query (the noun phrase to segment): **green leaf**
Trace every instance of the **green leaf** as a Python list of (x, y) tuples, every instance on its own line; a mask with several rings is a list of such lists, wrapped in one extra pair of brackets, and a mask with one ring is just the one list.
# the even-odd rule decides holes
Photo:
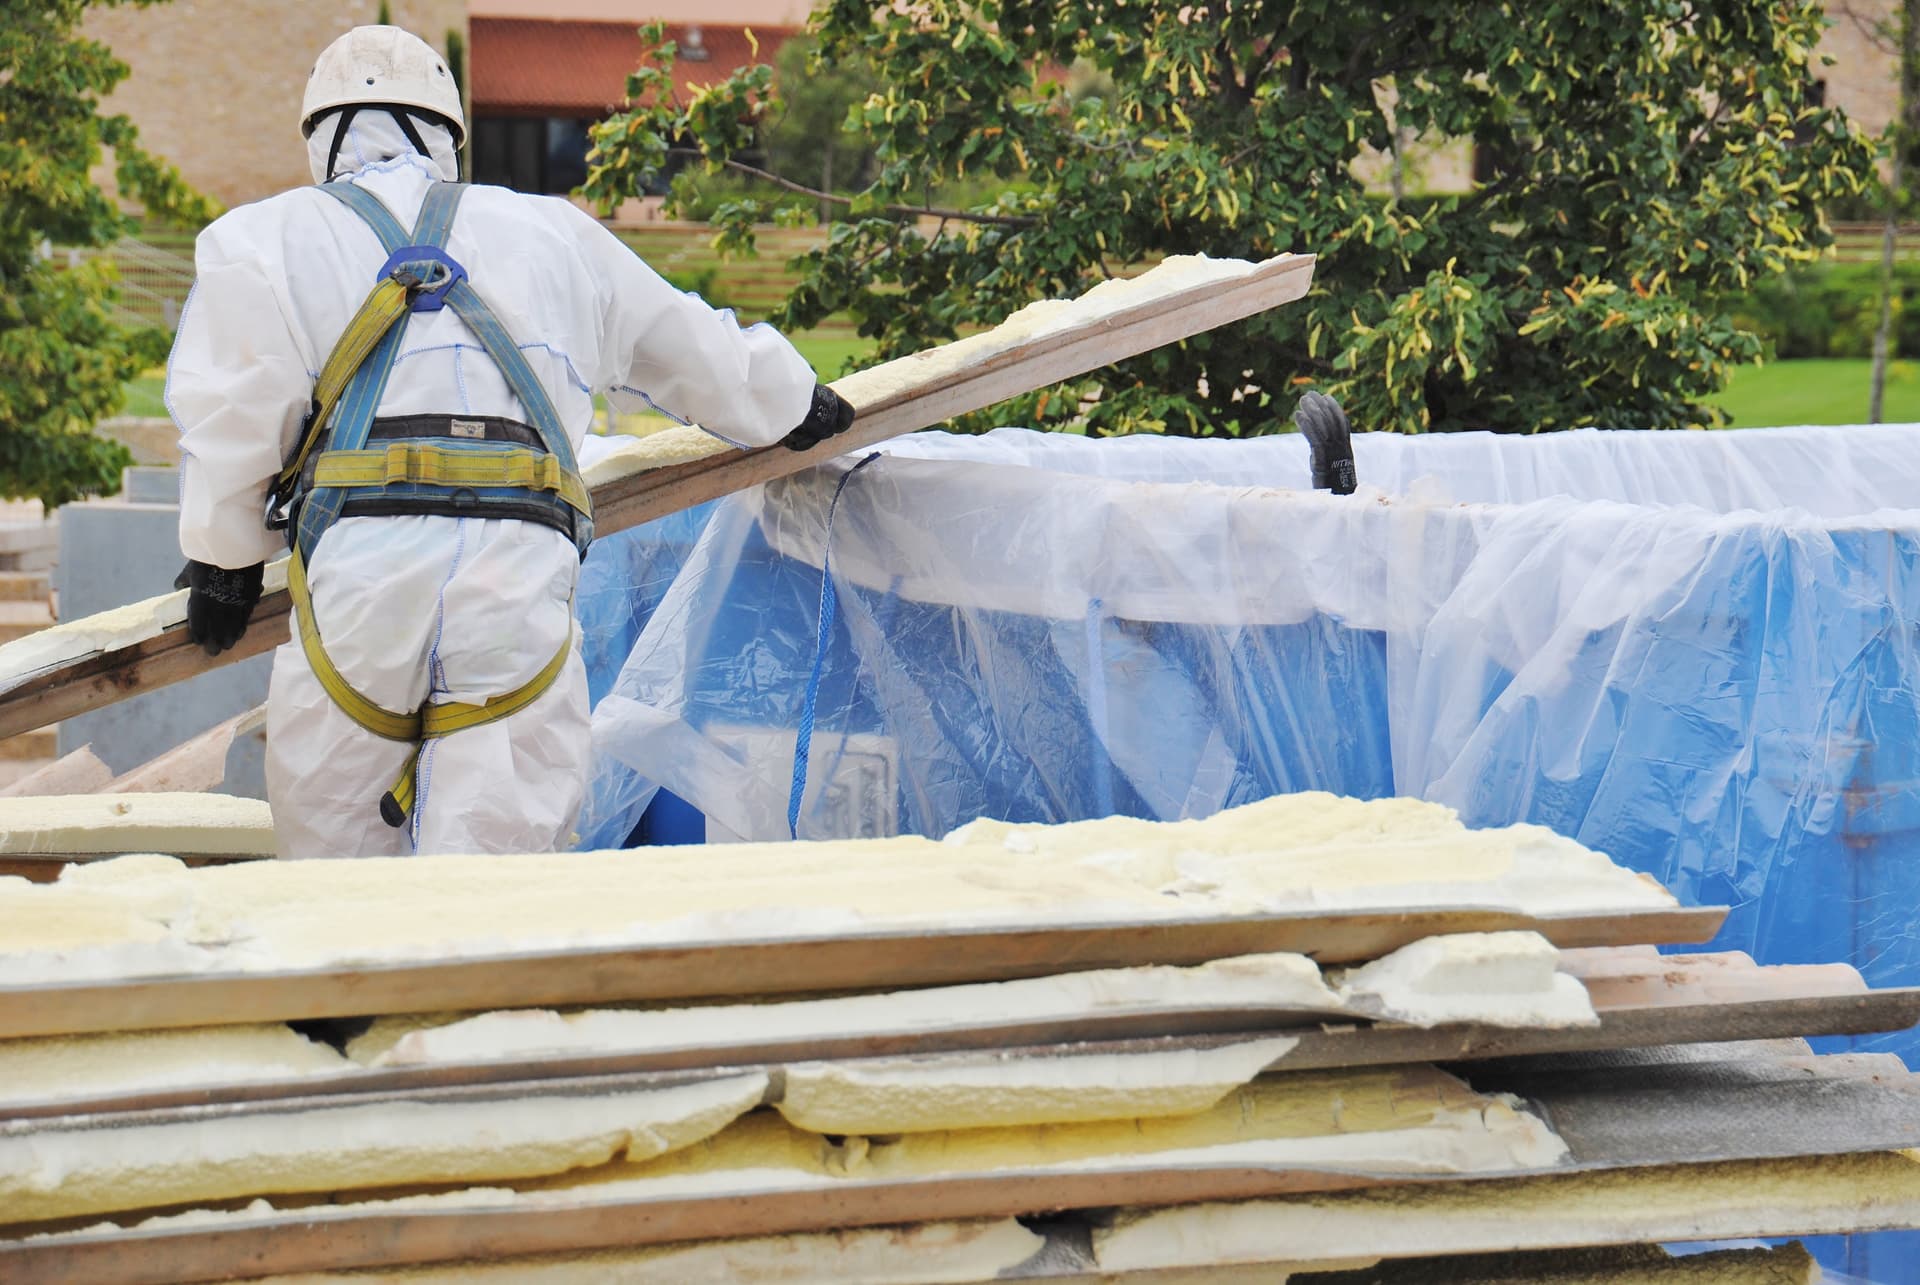
[(168, 336), (114, 320), (115, 276), (99, 259), (69, 267), (65, 253), (42, 258), (39, 247), (100, 247), (110, 245), (136, 225), (95, 183), (93, 173), (110, 146), (120, 198), (139, 204), (147, 219), (197, 225), (213, 217), (217, 207), (190, 189), (174, 168), (144, 150), (132, 122), (123, 115), (102, 115), (98, 104), (128, 72), (106, 47), (78, 32), (86, 5), (78, 0), (42, 3), (6, 0), (0, 21), (0, 495), (39, 497), (48, 507), (117, 488), (120, 471), (131, 459), (124, 447), (92, 435), (90, 426), (120, 408), (125, 382), (164, 357)]

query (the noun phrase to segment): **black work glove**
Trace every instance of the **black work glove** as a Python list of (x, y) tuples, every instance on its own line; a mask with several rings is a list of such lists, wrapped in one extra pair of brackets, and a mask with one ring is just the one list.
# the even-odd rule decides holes
[(1316, 391), (1308, 391), (1302, 395), (1294, 414), (1295, 422), (1311, 446), (1312, 487), (1343, 495), (1352, 494), (1358, 484), (1352, 449), (1350, 423), (1335, 399)]
[(781, 440), (781, 444), (794, 451), (804, 451), (831, 437), (846, 431), (853, 423), (855, 413), (852, 405), (825, 384), (816, 384), (808, 413), (802, 423)]
[(197, 561), (189, 561), (174, 583), (174, 588), (189, 588), (187, 624), (191, 638), (213, 656), (237, 644), (247, 628), (251, 613), (262, 593), (263, 563), (237, 570), (228, 570)]

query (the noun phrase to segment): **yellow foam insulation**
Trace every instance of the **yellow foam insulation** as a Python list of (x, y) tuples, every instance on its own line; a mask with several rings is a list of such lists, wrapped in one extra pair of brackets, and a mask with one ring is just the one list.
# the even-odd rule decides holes
[[(364, 1190), (370, 1199), (300, 1208), (301, 1218), (401, 1209), (484, 1209), (792, 1191), (943, 1175), (1104, 1172), (1137, 1167), (1252, 1165), (1409, 1174), (1492, 1173), (1545, 1168), (1565, 1160), (1565, 1144), (1513, 1099), (1479, 1094), (1431, 1066), (1271, 1077), (1236, 1090), (1207, 1112), (1183, 1117), (916, 1133), (896, 1137), (824, 1136), (796, 1128), (771, 1109), (738, 1113), (758, 1100), (764, 1081), (756, 1076), (614, 1099), (465, 1103), (434, 1119), (414, 1103), (402, 1111), (372, 1106), (263, 1117), (219, 1131), (208, 1124), (60, 1131), (0, 1137), (0, 1207), (12, 1221), (42, 1220), (280, 1193)], [(246, 1209), (182, 1214), (196, 1225), (237, 1225), (275, 1216), (274, 1206), (260, 1200)], [(483, 1177), (497, 1185), (381, 1201), (381, 1190)]]
[(1332, 980), (1352, 1012), (1400, 1023), (1429, 1027), (1445, 1023), (1478, 1022), (1499, 1026), (1553, 1029), (1600, 1024), (1582, 982), (1559, 972), (1560, 951), (1536, 932), (1439, 935), (1416, 941), (1374, 962), (1339, 971)]
[(1462, 1082), (1429, 1066), (1276, 1075), (1236, 1089), (1207, 1111), (1175, 1117), (908, 1133), (898, 1136), (829, 1138), (793, 1127), (774, 1112), (755, 1112), (706, 1141), (651, 1162), (619, 1165), (530, 1183), (536, 1189), (670, 1194), (762, 1185), (810, 1185), (847, 1179), (890, 1180), (965, 1173), (1042, 1169), (1097, 1170), (1153, 1164), (1206, 1165), (1239, 1162), (1321, 1169), (1413, 1173), (1491, 1172), (1552, 1166), (1565, 1160), (1566, 1148), (1544, 1123), (1506, 1096), (1477, 1094)]
[[(996, 355), (1043, 336), (1102, 320), (1152, 297), (1207, 282), (1221, 282), (1252, 273), (1259, 264), (1237, 259), (1215, 259), (1202, 255), (1171, 256), (1138, 277), (1107, 281), (1073, 300), (1043, 300), (1027, 305), (991, 330), (869, 368), (834, 381), (833, 388), (857, 407), (870, 408), (915, 388), (956, 375)], [(590, 489), (645, 471), (722, 454), (735, 448), (691, 425), (670, 427), (645, 436), (621, 439), (582, 473)]]
[[(127, 647), (158, 636), (163, 630), (185, 622), (188, 592), (181, 590), (74, 620), (60, 623), (0, 646), (0, 689), (9, 689), (28, 676), (93, 654)], [(286, 558), (271, 562), (264, 571), (263, 592), (272, 593), (286, 588)]]
[(1298, 954), (1277, 953), (1227, 958), (1192, 967), (1152, 966), (1099, 970), (1009, 981), (781, 1002), (628, 1010), (513, 1010), (435, 1020), (384, 1018), (348, 1048), (351, 1057), (374, 1066), (410, 1066), (571, 1054), (601, 1054), (683, 1048), (729, 1048), (824, 1036), (922, 1035), (1018, 1024), (1042, 1028), (1089, 1018), (1184, 1013), (1199, 1010), (1340, 1015), (1351, 1011), (1324, 982), (1313, 960)]
[(145, 793), (0, 797), (0, 855), (131, 853), (162, 853), (271, 856), (275, 850), (271, 812), (265, 801), (208, 793)]
[(504, 1261), (451, 1263), (424, 1267), (285, 1275), (261, 1279), (256, 1285), (304, 1285), (375, 1280), (403, 1285), (728, 1285), (736, 1281), (745, 1285), (946, 1285), (990, 1281), (1034, 1256), (1045, 1242), (1011, 1218), (804, 1234), (568, 1255), (545, 1255)]
[(28, 1222), (273, 1193), (330, 1192), (372, 1187), (532, 1178), (623, 1159), (645, 1160), (706, 1138), (761, 1102), (768, 1082), (756, 1074), (650, 1091), (587, 1096), (323, 1106), (300, 1112), (220, 1114), (183, 1122), (68, 1128), (30, 1121), (0, 1128), (0, 1219)]
[(1102, 1271), (1126, 1272), (1209, 1263), (1339, 1260), (1361, 1245), (1384, 1259), (1632, 1242), (1671, 1242), (1877, 1230), (1920, 1225), (1920, 1163), (1910, 1151), (1593, 1172), (1394, 1187), (1268, 1200), (1202, 1204), (1131, 1214), (1094, 1233), (1094, 1253)]
[(1272, 1038), (1210, 1048), (1083, 1056), (947, 1058), (857, 1064), (807, 1063), (786, 1067), (776, 1109), (792, 1124), (822, 1134), (884, 1134), (1190, 1115), (1209, 1109), (1297, 1045), (1294, 1038)]
[(633, 853), (383, 859), (246, 863), (194, 869), (143, 862), (129, 873), (112, 861), (69, 871), (53, 885), (0, 879), (0, 976), (17, 983), (202, 970), (302, 968), (533, 950), (726, 940), (840, 938), (862, 931), (1007, 927), (1398, 907), (1502, 907), (1535, 915), (1668, 908), (1677, 904), (1658, 884), (1537, 826), (1468, 831), (1449, 809), (1409, 799), (1362, 801), (1295, 793), (1232, 809), (1207, 820), (1159, 823), (1118, 818), (1056, 826), (976, 822), (937, 842), (916, 837), (836, 842), (725, 845)]
[(355, 1064), (326, 1045), (307, 1040), (280, 1023), (51, 1038), (0, 1040), (0, 1113), (9, 1105), (194, 1085), (214, 1085), (305, 1076), (324, 1076), (353, 1070)]

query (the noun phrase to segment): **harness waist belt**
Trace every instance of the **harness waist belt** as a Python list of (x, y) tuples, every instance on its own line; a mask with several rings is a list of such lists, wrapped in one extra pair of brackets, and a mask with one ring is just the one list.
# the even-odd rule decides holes
[(506, 417), (437, 413), (396, 416), (383, 416), (373, 420), (367, 435), (370, 440), (390, 440), (424, 438), (448, 438), (458, 440), (482, 440), (494, 444), (511, 443), (539, 450), (546, 448), (537, 428)]

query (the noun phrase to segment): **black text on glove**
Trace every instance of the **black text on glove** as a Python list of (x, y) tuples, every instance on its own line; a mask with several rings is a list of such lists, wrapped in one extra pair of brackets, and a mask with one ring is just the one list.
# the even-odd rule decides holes
[(263, 564), (232, 571), (197, 561), (189, 561), (175, 582), (175, 588), (189, 588), (187, 622), (190, 638), (204, 648), (208, 655), (215, 655), (234, 646), (244, 634), (252, 612), (262, 592)]
[(782, 444), (794, 451), (806, 450), (829, 438), (845, 431), (853, 422), (855, 413), (853, 406), (831, 388), (823, 384), (816, 384), (807, 417), (782, 440)]

